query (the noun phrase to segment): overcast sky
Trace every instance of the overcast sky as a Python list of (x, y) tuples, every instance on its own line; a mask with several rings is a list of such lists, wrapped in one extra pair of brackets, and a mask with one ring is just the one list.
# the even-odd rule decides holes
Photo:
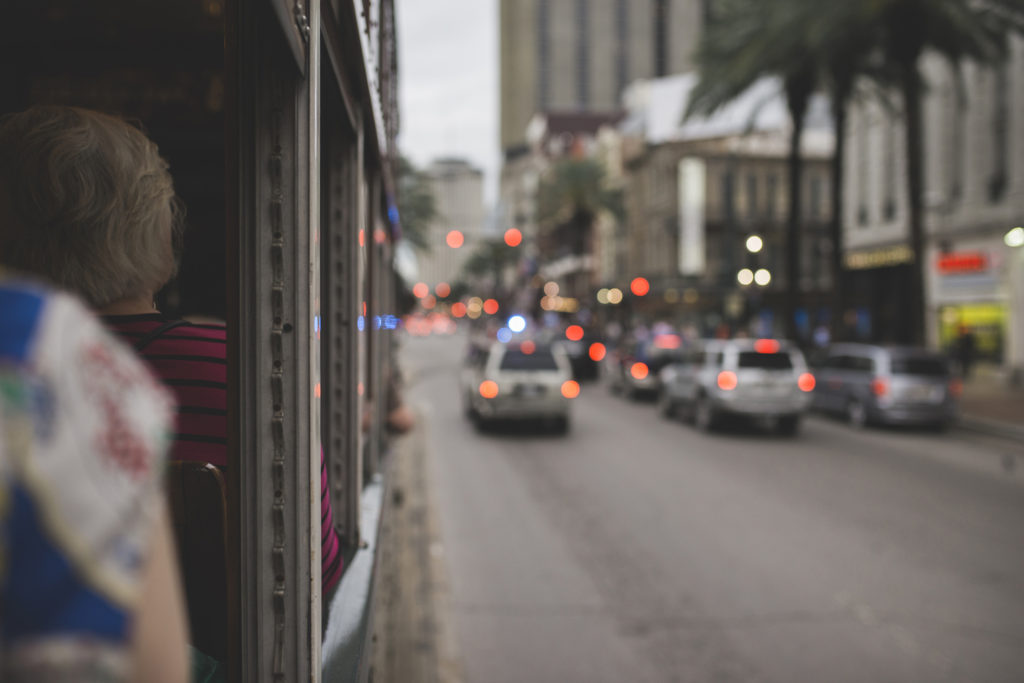
[(498, 0), (396, 0), (399, 58), (399, 89), (401, 124), (398, 147), (420, 168), (439, 156), (456, 156), (465, 158), (486, 172), (485, 194), (489, 205), (496, 195), (496, 181), (500, 160), (498, 133)]

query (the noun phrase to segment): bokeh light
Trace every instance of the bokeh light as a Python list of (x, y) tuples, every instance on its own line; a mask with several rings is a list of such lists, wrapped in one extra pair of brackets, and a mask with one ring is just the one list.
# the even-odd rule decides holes
[(645, 296), (650, 290), (650, 284), (644, 277), (637, 277), (632, 280), (630, 287), (631, 292), (636, 296)]
[(507, 245), (511, 247), (517, 247), (522, 241), (522, 232), (516, 228), (509, 228), (504, 235), (504, 240)]
[(723, 371), (719, 373), (717, 380), (718, 387), (723, 390), (728, 391), (735, 389), (738, 384), (738, 379), (736, 374), (731, 371)]
[(805, 392), (809, 392), (814, 390), (816, 383), (815, 377), (810, 373), (802, 373), (798, 379), (798, 387)]
[(606, 355), (606, 347), (601, 342), (595, 342), (590, 345), (589, 350), (589, 357), (596, 362), (603, 360)]
[(457, 302), (451, 306), (451, 315), (457, 318), (461, 318), (466, 316), (467, 312), (466, 305), (461, 302)]
[(536, 349), (536, 345), (534, 341), (531, 340), (527, 340), (522, 342), (520, 346), (520, 350), (526, 355), (530, 355), (534, 353)]
[(452, 230), (447, 233), (446, 240), (447, 245), (452, 248), (458, 248), (462, 246), (464, 242), (464, 237), (460, 230)]
[(511, 340), (512, 336), (512, 331), (505, 327), (503, 327), (497, 331), (496, 336), (497, 340), (502, 343), (507, 343)]
[(770, 272), (766, 269), (758, 269), (754, 275), (754, 280), (758, 286), (765, 286), (769, 284), (771, 280), (771, 276)]
[(515, 333), (523, 332), (527, 326), (527, 322), (524, 316), (520, 315), (512, 315), (509, 319), (507, 324), (510, 330)]
[(761, 251), (763, 247), (763, 241), (761, 237), (757, 235), (752, 235), (747, 238), (745, 245), (748, 251), (752, 253), (757, 253)]
[(603, 304), (609, 304), (609, 289), (603, 288), (597, 292), (596, 297), (598, 303)]
[(442, 299), (448, 297), (451, 293), (451, 287), (446, 283), (442, 282), (437, 284), (435, 288), (435, 292), (438, 297)]
[(578, 397), (580, 393), (580, 385), (575, 380), (569, 380), (563, 383), (561, 390), (563, 396), (570, 399)]
[(641, 380), (647, 377), (649, 373), (649, 368), (644, 362), (634, 362), (630, 370), (631, 375), (634, 379)]
[(499, 390), (498, 384), (492, 380), (486, 380), (479, 386), (479, 392), (482, 397), (488, 399), (492, 399), (498, 396)]
[(611, 288), (608, 293), (608, 303), (613, 305), (621, 303), (623, 299), (623, 292), (618, 288)]
[(549, 297), (553, 297), (557, 296), (560, 290), (559, 286), (556, 282), (550, 281), (544, 285), (543, 292)]
[(750, 285), (754, 280), (754, 275), (750, 268), (744, 268), (739, 271), (737, 275), (737, 280), (741, 285), (746, 286)]
[(567, 338), (571, 341), (579, 341), (583, 338), (584, 332), (582, 327), (574, 324), (567, 327), (565, 334)]
[(429, 294), (429, 288), (427, 284), (423, 282), (419, 282), (413, 286), (413, 294), (418, 298), (422, 299)]
[(483, 311), (489, 315), (493, 315), (497, 313), (499, 309), (499, 305), (496, 299), (487, 299), (483, 304)]

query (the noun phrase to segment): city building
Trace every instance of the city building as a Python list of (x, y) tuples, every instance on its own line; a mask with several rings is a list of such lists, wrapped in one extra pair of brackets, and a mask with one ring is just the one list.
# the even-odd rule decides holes
[(458, 277), (463, 264), (473, 250), (482, 241), (486, 218), (483, 199), (483, 171), (463, 159), (453, 158), (442, 158), (432, 162), (424, 171), (430, 179), (436, 205), (436, 217), (429, 227), (430, 250), (418, 254), (419, 279), (434, 291), (436, 285), (442, 283), (452, 284)]
[[(921, 63), (927, 82), (924, 109), (925, 136), (924, 155), (926, 340), (932, 348), (951, 349), (962, 327), (972, 330), (978, 356), (1003, 369), (1008, 377), (1019, 378), (1024, 366), (1024, 251), (1008, 233), (1024, 221), (1024, 40), (1015, 37), (1008, 61), (994, 68), (967, 63), (957, 75), (946, 61), (932, 54)], [(884, 103), (868, 100), (851, 107), (847, 133), (847, 154), (844, 173), (844, 260), (850, 273), (852, 302), (859, 307), (866, 334), (879, 341), (905, 338), (898, 297), (892, 295), (906, 284), (913, 256), (909, 246), (903, 122), (897, 96)]]
[[(714, 115), (683, 120), (689, 96), (699, 77), (694, 73), (636, 82), (624, 97), (630, 113), (620, 127), (626, 194), (625, 239), (621, 241), (625, 268), (615, 281), (602, 282), (602, 287), (626, 289), (633, 278), (644, 277), (651, 288), (633, 307), (646, 316), (691, 324), (707, 333), (724, 324), (732, 330), (750, 327), (760, 334), (780, 334), (785, 330), (779, 317), (786, 292), (785, 238), (788, 213), (788, 183), (787, 164), (792, 126), (779, 79), (764, 78)], [(831, 162), (835, 138), (827, 98), (815, 96), (806, 117), (802, 143), (803, 175), (801, 308), (797, 310), (798, 327), (809, 337), (814, 326), (828, 323), (829, 295), (832, 287), (831, 246), (828, 228), (831, 211)]]
[(622, 91), (633, 80), (689, 71), (693, 68), (693, 55), (704, 20), (708, 0), (500, 0), (500, 125), (501, 146), (507, 160), (526, 152), (525, 130), (534, 113), (545, 111), (606, 111), (618, 108)]

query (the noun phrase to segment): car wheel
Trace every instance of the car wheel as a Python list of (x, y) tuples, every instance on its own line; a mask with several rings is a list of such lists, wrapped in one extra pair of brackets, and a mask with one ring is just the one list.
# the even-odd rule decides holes
[(862, 428), (866, 426), (868, 422), (868, 417), (866, 405), (860, 399), (852, 398), (847, 405), (847, 417), (850, 424), (857, 428)]
[(694, 410), (694, 423), (697, 428), (704, 432), (711, 432), (716, 428), (718, 420), (717, 412), (712, 404), (711, 400), (706, 395), (702, 395), (697, 400)]
[(556, 434), (563, 435), (567, 434), (570, 430), (570, 419), (566, 416), (562, 416), (554, 419), (553, 430)]
[(788, 415), (777, 418), (776, 428), (779, 433), (784, 435), (791, 436), (796, 435), (799, 430), (800, 423), (800, 419), (799, 415)]

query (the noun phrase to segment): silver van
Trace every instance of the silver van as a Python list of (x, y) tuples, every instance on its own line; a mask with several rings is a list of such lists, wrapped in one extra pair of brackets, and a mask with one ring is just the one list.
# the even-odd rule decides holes
[(852, 425), (861, 426), (871, 423), (920, 425), (943, 429), (956, 418), (962, 383), (953, 371), (951, 363), (944, 355), (919, 348), (860, 344), (839, 344), (831, 346), (816, 374), (817, 381), (813, 394), (813, 406), (822, 411), (844, 414)]

